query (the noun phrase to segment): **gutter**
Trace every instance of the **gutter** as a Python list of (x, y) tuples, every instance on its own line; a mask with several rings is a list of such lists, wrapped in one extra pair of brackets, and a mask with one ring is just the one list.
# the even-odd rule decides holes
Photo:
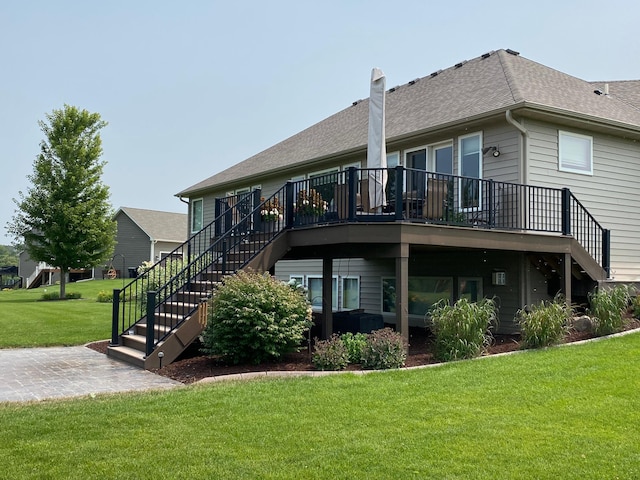
[(523, 125), (519, 123), (514, 119), (512, 115), (511, 110), (506, 110), (505, 115), (506, 121), (520, 131), (522, 135), (523, 142), (523, 146), (522, 150), (521, 159), (520, 184), (528, 184), (528, 161), (529, 139), (529, 133)]

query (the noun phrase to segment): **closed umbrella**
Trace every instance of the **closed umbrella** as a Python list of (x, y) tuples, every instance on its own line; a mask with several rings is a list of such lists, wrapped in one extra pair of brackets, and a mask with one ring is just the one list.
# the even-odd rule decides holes
[(367, 156), (367, 168), (377, 170), (369, 170), (369, 205), (371, 210), (377, 210), (386, 205), (385, 191), (387, 179), (387, 171), (385, 133), (385, 87), (386, 81), (384, 73), (379, 68), (372, 68), (369, 104), (369, 118), (368, 133)]

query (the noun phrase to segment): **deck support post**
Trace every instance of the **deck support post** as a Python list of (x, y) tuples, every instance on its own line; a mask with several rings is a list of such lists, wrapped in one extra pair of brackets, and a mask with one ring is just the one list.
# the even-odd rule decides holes
[(333, 316), (332, 312), (333, 296), (332, 282), (333, 258), (323, 258), (322, 265), (322, 336), (323, 339), (328, 339), (333, 333)]
[(403, 242), (400, 246), (400, 252), (396, 259), (396, 329), (401, 335), (404, 340), (408, 343), (409, 337), (408, 310), (408, 289), (409, 267), (409, 244)]

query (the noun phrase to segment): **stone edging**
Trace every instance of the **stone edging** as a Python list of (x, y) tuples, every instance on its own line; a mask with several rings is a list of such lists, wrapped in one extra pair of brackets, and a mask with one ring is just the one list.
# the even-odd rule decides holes
[[(437, 367), (451, 363), (453, 362), (441, 362), (397, 369), (377, 370), (356, 370), (322, 371), (313, 370), (305, 371), (273, 371), (251, 372), (207, 377), (193, 383), (196, 384), (202, 384), (226, 381), (243, 380), (248, 380), (265, 377), (275, 378), (280, 377), (318, 377), (341, 374), (366, 375), (364, 374), (406, 370), (412, 370)], [(584, 340), (556, 345), (545, 348), (564, 347), (584, 344), (627, 335), (633, 333), (640, 332), (640, 328), (605, 336), (592, 338)], [(478, 357), (470, 360), (479, 360), (487, 358), (492, 358), (528, 352), (536, 349), (527, 349), (525, 350), (519, 350)]]

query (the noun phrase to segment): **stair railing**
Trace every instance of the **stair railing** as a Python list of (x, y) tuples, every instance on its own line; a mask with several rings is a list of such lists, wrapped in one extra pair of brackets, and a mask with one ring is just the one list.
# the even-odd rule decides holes
[[(259, 189), (252, 192), (254, 208), (247, 208), (243, 203), (247, 198), (247, 194), (238, 197), (235, 205), (242, 205), (242, 215), (232, 211), (233, 223), (223, 234), (215, 236), (221, 221), (229, 218), (229, 211), (225, 210), (213, 221), (162, 260), (153, 265), (121, 290), (114, 290), (112, 328), (112, 345), (119, 345), (119, 336), (128, 332), (138, 321), (147, 320), (147, 338), (146, 355), (150, 354), (158, 343), (164, 339), (195, 311), (203, 296), (209, 296), (216, 281), (221, 280), (223, 276), (235, 272), (245, 265), (272, 241), (286, 227), (286, 186), (267, 199), (261, 199)], [(168, 308), (169, 301), (176, 307), (175, 311)], [(178, 293), (183, 293), (183, 302), (178, 301)], [(192, 297), (192, 301), (185, 302), (184, 298)], [(203, 279), (207, 273), (211, 279)], [(186, 310), (186, 305), (194, 305)]]

